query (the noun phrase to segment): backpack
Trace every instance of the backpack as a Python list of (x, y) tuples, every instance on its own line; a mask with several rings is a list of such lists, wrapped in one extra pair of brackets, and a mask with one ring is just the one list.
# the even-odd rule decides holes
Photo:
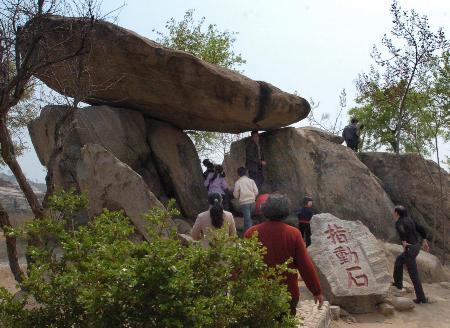
[(342, 136), (347, 144), (352, 143), (356, 143), (358, 140), (357, 132), (357, 128), (356, 125), (351, 124), (351, 125), (346, 126), (343, 131)]

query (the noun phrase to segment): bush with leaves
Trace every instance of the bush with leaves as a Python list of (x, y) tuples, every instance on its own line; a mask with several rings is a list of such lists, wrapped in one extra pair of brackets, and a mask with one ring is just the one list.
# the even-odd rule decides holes
[[(268, 268), (263, 261), (264, 250), (256, 239), (248, 240), (227, 237), (225, 231), (218, 230), (207, 249), (195, 243), (188, 246), (183, 246), (176, 232), (170, 228), (169, 219), (174, 213), (173, 203), (169, 210), (154, 209), (145, 215), (151, 243), (131, 241), (135, 231), (129, 219), (121, 212), (111, 212), (106, 210), (86, 225), (73, 227), (70, 223), (71, 217), (87, 203), (85, 197), (69, 192), (53, 197), (51, 215), (43, 220), (32, 222), (23, 229), (13, 232), (22, 237), (39, 236), (43, 242), (41, 247), (31, 247), (28, 251), (35, 261), (22, 285), (26, 297), (16, 299), (5, 289), (0, 289), (0, 323), (7, 327), (296, 327), (295, 318), (283, 314), (289, 311), (288, 301), (290, 297), (286, 288), (281, 282), (282, 273), (288, 269), (286, 265), (275, 268)], [(32, 295), (39, 305), (32, 307), (26, 306), (26, 300)]]

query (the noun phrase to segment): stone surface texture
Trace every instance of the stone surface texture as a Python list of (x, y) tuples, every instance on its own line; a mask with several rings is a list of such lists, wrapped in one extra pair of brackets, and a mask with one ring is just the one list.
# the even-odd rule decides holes
[[(72, 97), (82, 95), (86, 102), (93, 105), (109, 105), (139, 110), (147, 116), (168, 122), (181, 129), (189, 129), (228, 132), (242, 132), (256, 129), (269, 130), (292, 124), (306, 117), (310, 110), (310, 105), (305, 99), (282, 91), (268, 83), (253, 80), (235, 71), (207, 63), (190, 54), (164, 47), (131, 31), (108, 22), (100, 21), (90, 28), (90, 21), (79, 18), (66, 18), (55, 16), (47, 16), (40, 19), (40, 28), (46, 29), (45, 37), (39, 44), (41, 52), (46, 54), (45, 61), (57, 59), (74, 53), (81, 48), (88, 51), (82, 58), (85, 68), (78, 79), (77, 63), (81, 56), (46, 67), (37, 73), (37, 77), (54, 90)], [(45, 60), (37, 57), (36, 62), (41, 63)], [(27, 24), (23, 30), (27, 32)], [(26, 44), (26, 39), (21, 41)]]
[[(450, 250), (450, 238), (447, 237), (444, 242), (444, 235), (449, 233), (450, 229), (450, 175), (442, 169), (440, 171), (438, 166), (435, 162), (423, 159), (418, 154), (404, 154), (398, 155), (390, 153), (377, 152), (361, 153), (359, 157), (364, 164), (380, 179), (385, 190), (395, 204), (400, 204), (405, 206), (408, 210), (411, 217), (419, 223), (423, 225), (427, 228), (427, 232), (432, 234), (435, 238), (435, 247), (431, 250), (433, 253), (441, 255), (442, 252), (449, 254)], [(442, 186), (442, 196), (441, 193), (441, 184)]]
[[(393, 204), (382, 188), (378, 180), (350, 149), (322, 137), (326, 132), (320, 133), (306, 129), (285, 128), (280, 130), (261, 134), (261, 144), (267, 165), (264, 167), (265, 181), (264, 191), (271, 192), (278, 191), (285, 194), (290, 198), (293, 212), (302, 206), (303, 196), (310, 195), (314, 200), (314, 208), (316, 212), (327, 212), (347, 220), (361, 220), (377, 237), (389, 240), (395, 239), (395, 231), (392, 219)], [(224, 164), (229, 186), (233, 186), (237, 178), (236, 168), (245, 165), (245, 148), (250, 138), (246, 138), (232, 144), (230, 153), (225, 159)]]
[(145, 223), (142, 215), (154, 207), (163, 208), (163, 206), (150, 190), (141, 177), (126, 164), (122, 162), (103, 147), (97, 144), (86, 144), (81, 150), (81, 157), (76, 166), (77, 181), (81, 192), (86, 192), (88, 196), (89, 202), (88, 215), (92, 217), (101, 213), (104, 207), (113, 210), (123, 210), (133, 223), (141, 235), (148, 240), (148, 236), (144, 229)]
[(317, 305), (313, 303), (315, 302), (310, 300), (306, 300), (304, 301), (300, 301), (297, 310), (297, 315), (301, 316), (303, 320), (303, 324), (298, 327), (307, 328), (327, 328), (330, 326), (331, 320), (330, 306), (328, 302), (325, 302), (320, 310)]
[(414, 309), (415, 305), (415, 304), (411, 299), (404, 297), (396, 297), (394, 296), (387, 299), (387, 302), (391, 304), (397, 311), (408, 311)]
[(311, 222), (312, 236), (312, 244), (308, 250), (318, 270), (324, 294), (328, 301), (345, 309), (351, 313), (369, 313), (376, 311), (376, 305), (384, 301), (388, 291), (391, 279), (389, 275), (385, 253), (372, 233), (360, 221), (345, 221), (327, 213), (314, 215)]

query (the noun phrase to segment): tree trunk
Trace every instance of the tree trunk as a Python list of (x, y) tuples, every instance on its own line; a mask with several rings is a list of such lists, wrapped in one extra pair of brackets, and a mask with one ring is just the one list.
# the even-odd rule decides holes
[(12, 227), (9, 218), (8, 214), (5, 210), (1, 203), (0, 206), (0, 227), (3, 231), (5, 236), (6, 246), (9, 263), (10, 269), (13, 274), (16, 281), (20, 284), (23, 280), (24, 274), (20, 267), (18, 259), (17, 248), (17, 242), (15, 237), (9, 236), (7, 234), (7, 230)]
[(43, 209), (35, 193), (31, 187), (22, 170), (22, 169), (17, 161), (12, 140), (8, 129), (6, 123), (6, 118), (4, 115), (0, 120), (0, 135), (1, 155), (3, 159), (10, 169), (14, 175), (21, 189), (24, 194), (31, 209), (35, 218), (42, 219), (44, 215)]

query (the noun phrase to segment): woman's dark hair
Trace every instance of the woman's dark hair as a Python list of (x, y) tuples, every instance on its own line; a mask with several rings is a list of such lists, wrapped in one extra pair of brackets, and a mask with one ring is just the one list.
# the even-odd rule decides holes
[(308, 196), (305, 196), (303, 200), (303, 205), (305, 206), (309, 203), (307, 202), (313, 201), (312, 197)]
[(247, 172), (247, 169), (244, 167), (239, 167), (237, 171), (237, 172), (239, 176), (240, 177), (244, 176)]
[(211, 206), (210, 210), (210, 214), (212, 225), (216, 228), (220, 228), (223, 226), (224, 216), (224, 210), (222, 202), (222, 197), (219, 193), (208, 194), (208, 202)]
[(401, 217), (406, 217), (408, 215), (407, 211), (405, 207), (401, 205), (397, 205), (396, 207), (395, 205), (394, 211)]
[(281, 221), (289, 216), (289, 200), (287, 196), (282, 194), (271, 194), (268, 198), (262, 205), (261, 209), (264, 216), (268, 219), (272, 221)]

